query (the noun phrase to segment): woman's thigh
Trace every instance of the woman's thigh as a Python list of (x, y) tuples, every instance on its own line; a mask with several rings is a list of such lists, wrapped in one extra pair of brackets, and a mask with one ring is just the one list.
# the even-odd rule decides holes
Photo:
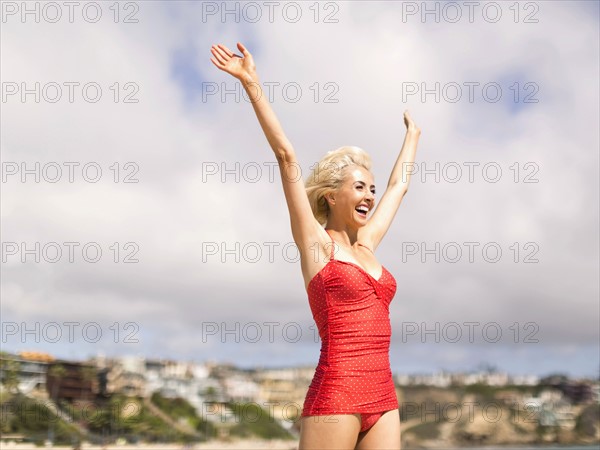
[(335, 415), (309, 416), (304, 416), (300, 418), (300, 424), (301, 430), (298, 450), (310, 450), (315, 449), (324, 450), (328, 449), (343, 450), (354, 450), (360, 429), (360, 414), (337, 414)]
[(359, 434), (356, 450), (401, 450), (401, 433), (399, 413), (398, 408), (390, 411), (385, 412), (371, 428)]

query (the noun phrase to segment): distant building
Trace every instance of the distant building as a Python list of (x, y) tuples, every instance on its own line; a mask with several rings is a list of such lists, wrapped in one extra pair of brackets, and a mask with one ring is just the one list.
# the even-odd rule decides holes
[(56, 360), (49, 363), (46, 378), (46, 386), (49, 397), (53, 400), (65, 400), (69, 402), (80, 401), (94, 401), (99, 391), (99, 385), (95, 366), (82, 363), (63, 360)]
[(259, 400), (260, 386), (247, 375), (237, 374), (224, 380), (224, 384), (225, 394), (230, 402), (245, 403), (256, 402)]
[(538, 384), (539, 382), (539, 377), (535, 375), (515, 375), (511, 377), (510, 384), (522, 386), (528, 385), (529, 386), (534, 386)]
[(302, 367), (267, 369), (258, 370), (255, 376), (260, 388), (258, 396), (260, 402), (268, 407), (272, 412), (273, 416), (277, 419), (289, 422), (291, 420), (300, 415), (304, 400), (310, 384), (315, 372), (315, 366), (306, 366)]
[(573, 430), (576, 425), (576, 415), (574, 412), (570, 403), (564, 400), (560, 400), (559, 402), (551, 404), (552, 403), (543, 403), (541, 409), (538, 413), (538, 418), (540, 426), (550, 426), (563, 428), (569, 430)]
[(121, 394), (129, 396), (143, 396), (145, 391), (146, 384), (144, 358), (132, 356), (126, 357), (114, 358), (97, 358), (96, 360), (101, 372), (102, 386), (101, 390), (104, 395), (109, 396), (116, 394)]
[(396, 382), (401, 386), (422, 385), (439, 387), (462, 386), (476, 384), (485, 384), (491, 386), (505, 386), (510, 384), (519, 385), (537, 385), (539, 378), (533, 375), (519, 376), (511, 376), (506, 373), (500, 372), (488, 372), (484, 371), (469, 373), (456, 373), (444, 371), (440, 371), (435, 373), (417, 374), (397, 374), (394, 378)]
[(600, 383), (596, 382), (592, 384), (591, 388), (593, 401), (600, 404)]
[(540, 380), (540, 385), (555, 389), (561, 391), (566, 399), (573, 404), (586, 404), (596, 401), (596, 395), (594, 391), (594, 383), (588, 380), (582, 380), (578, 381), (569, 379), (566, 375), (553, 375), (552, 376), (546, 377)]
[[(0, 380), (2, 380), (0, 388), (4, 388), (4, 379), (11, 376), (16, 376), (16, 387), (20, 393), (41, 399), (47, 399), (46, 376), (49, 364), (56, 359), (49, 354), (40, 352), (24, 351), (16, 354), (4, 353), (0, 357), (2, 363), (0, 365)], [(14, 374), (8, 374), (7, 370), (13, 370)]]
[(222, 385), (218, 380), (209, 377), (210, 368), (204, 364), (179, 362), (168, 360), (146, 360), (145, 369), (146, 386), (144, 395), (151, 396), (155, 391), (168, 398), (181, 398), (185, 400), (195, 408), (198, 415), (202, 416), (206, 409), (205, 403), (222, 402), (226, 400)]

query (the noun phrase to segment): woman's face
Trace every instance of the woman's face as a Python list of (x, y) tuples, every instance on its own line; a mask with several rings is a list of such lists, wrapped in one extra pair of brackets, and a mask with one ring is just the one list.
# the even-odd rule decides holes
[(375, 203), (375, 189), (373, 175), (362, 166), (347, 166), (344, 181), (338, 191), (332, 194), (334, 205), (330, 200), (330, 207), (337, 220), (341, 220), (346, 223), (352, 224), (357, 228), (363, 226), (367, 223), (369, 213), (373, 210)]

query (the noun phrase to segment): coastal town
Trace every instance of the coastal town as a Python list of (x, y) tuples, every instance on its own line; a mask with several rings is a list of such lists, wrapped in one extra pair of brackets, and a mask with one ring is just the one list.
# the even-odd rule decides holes
[[(38, 445), (65, 445), (80, 449), (84, 443), (99, 445), (153, 443), (179, 443), (190, 445), (208, 442), (229, 442), (239, 439), (277, 440), (290, 443), (286, 448), (293, 448), (299, 436), (299, 419), (305, 395), (314, 373), (315, 366), (239, 368), (232, 364), (215, 361), (191, 362), (149, 358), (140, 356), (110, 357), (99, 355), (84, 361), (68, 361), (43, 352), (24, 351), (16, 353), (1, 352), (0, 363), (3, 444), (34, 443)], [(511, 375), (490, 369), (467, 373), (393, 374), (400, 411), (403, 442), (410, 446), (418, 445), (424, 448), (439, 448), (453, 441), (456, 445), (561, 443), (590, 444), (600, 442), (600, 383), (598, 379), (573, 379), (559, 373), (542, 377), (531, 375)]]

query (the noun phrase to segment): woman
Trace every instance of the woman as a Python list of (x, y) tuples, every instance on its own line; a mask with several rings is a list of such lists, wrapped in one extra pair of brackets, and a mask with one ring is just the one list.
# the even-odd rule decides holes
[(301, 266), (310, 305), (322, 342), (320, 359), (306, 397), (301, 416), (299, 450), (318, 449), (400, 449), (400, 423), (397, 399), (389, 363), (389, 345), (391, 333), (389, 317), (389, 305), (396, 292), (396, 280), (375, 258), (374, 253), (387, 231), (408, 188), (410, 177), (408, 169), (413, 163), (420, 132), (406, 111), (403, 118), (407, 129), (404, 143), (378, 207), (369, 220), (368, 215), (375, 205), (375, 189), (369, 154), (356, 147), (342, 147), (329, 153), (323, 158), (305, 184), (297, 174), (298, 164), (294, 150), (284, 133), (262, 90), (251, 54), (241, 43), (237, 43), (243, 56), (236, 55), (223, 45), (211, 46), (213, 65), (239, 79), (248, 94), (260, 124), (279, 164), (283, 187), (290, 215), (292, 234), (301, 256)]

